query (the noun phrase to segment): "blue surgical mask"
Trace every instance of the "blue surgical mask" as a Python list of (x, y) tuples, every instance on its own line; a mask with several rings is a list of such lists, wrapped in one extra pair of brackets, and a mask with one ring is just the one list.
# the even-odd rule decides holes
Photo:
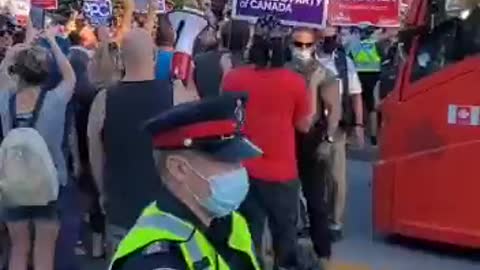
[(200, 177), (209, 183), (210, 192), (210, 196), (204, 199), (199, 198), (195, 194), (195, 197), (199, 202), (203, 206), (215, 217), (222, 217), (228, 215), (239, 208), (240, 205), (246, 197), (249, 188), (248, 175), (245, 168), (242, 167), (234, 170), (207, 178), (202, 176), (198, 171), (194, 170)]

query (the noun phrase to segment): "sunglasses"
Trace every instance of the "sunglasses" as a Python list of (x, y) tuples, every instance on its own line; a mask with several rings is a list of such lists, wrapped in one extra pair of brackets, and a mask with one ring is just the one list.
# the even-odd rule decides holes
[(294, 41), (293, 44), (295, 47), (300, 48), (311, 48), (314, 44), (314, 42), (306, 43), (301, 42), (297, 41)]

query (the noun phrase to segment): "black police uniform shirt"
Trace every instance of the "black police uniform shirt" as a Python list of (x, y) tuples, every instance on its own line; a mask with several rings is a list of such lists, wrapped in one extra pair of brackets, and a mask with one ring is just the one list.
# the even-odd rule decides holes
[[(175, 197), (164, 189), (157, 202), (158, 208), (165, 212), (170, 213), (186, 221), (190, 222), (206, 236), (219, 254), (233, 270), (251, 270), (255, 269), (250, 260), (248, 254), (231, 249), (228, 245), (228, 240), (232, 227), (231, 216), (226, 217), (213, 220), (210, 227), (206, 228), (194, 214), (182, 203)], [(179, 245), (171, 242), (161, 241), (152, 244), (134, 253), (120, 263), (120, 270), (156, 270), (167, 269), (184, 270), (188, 269), (180, 249)]]

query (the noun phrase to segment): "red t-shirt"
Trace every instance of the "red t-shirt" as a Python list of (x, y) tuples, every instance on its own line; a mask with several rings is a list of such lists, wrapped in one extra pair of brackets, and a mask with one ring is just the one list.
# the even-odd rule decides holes
[(305, 79), (293, 71), (284, 68), (270, 69), (257, 69), (250, 66), (233, 69), (225, 77), (223, 83), (223, 91), (240, 91), (247, 92), (249, 96), (246, 108), (246, 119), (244, 129), (248, 138), (263, 150), (263, 156), (248, 161), (244, 163), (251, 177), (267, 181), (278, 182), (285, 182), (298, 179), (298, 175), (296, 159), (295, 132), (295, 123), (300, 119), (307, 116), (310, 110)]

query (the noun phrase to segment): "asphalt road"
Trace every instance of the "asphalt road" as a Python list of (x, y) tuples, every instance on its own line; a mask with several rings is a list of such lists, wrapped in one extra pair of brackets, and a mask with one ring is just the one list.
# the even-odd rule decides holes
[[(350, 160), (348, 165), (349, 188), (345, 234), (345, 239), (334, 246), (333, 265), (333, 270), (480, 270), (480, 251), (467, 251), (441, 247), (435, 244), (427, 244), (405, 239), (388, 240), (379, 236), (374, 235), (371, 228), (371, 161), (371, 153), (355, 152), (350, 155), (355, 160)], [(101, 261), (93, 261), (84, 259), (82, 270), (106, 270), (106, 263)]]
[(337, 266), (333, 270), (480, 270), (480, 251), (466, 251), (430, 243), (424, 243), (410, 239), (387, 239), (373, 234), (371, 223), (371, 162), (355, 160), (350, 160), (348, 168), (349, 184), (349, 190), (347, 210), (345, 239), (334, 246), (334, 262)]

